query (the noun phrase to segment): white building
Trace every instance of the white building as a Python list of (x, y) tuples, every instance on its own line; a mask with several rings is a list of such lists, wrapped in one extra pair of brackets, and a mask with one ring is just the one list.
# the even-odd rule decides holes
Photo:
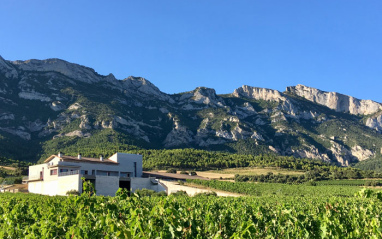
[(142, 156), (133, 154), (117, 153), (106, 159), (101, 156), (100, 158), (89, 158), (78, 155), (79, 157), (67, 156), (60, 153), (57, 155), (53, 155), (46, 159), (43, 164), (35, 165), (29, 167), (29, 175), (27, 180), (29, 193), (34, 193), (48, 195), (64, 195), (71, 190), (75, 190), (82, 193), (82, 177), (91, 182), (95, 185), (96, 195), (114, 196), (118, 188), (125, 188), (133, 192), (137, 189), (147, 188), (157, 191), (164, 191), (165, 189), (158, 181), (153, 178), (142, 178)]

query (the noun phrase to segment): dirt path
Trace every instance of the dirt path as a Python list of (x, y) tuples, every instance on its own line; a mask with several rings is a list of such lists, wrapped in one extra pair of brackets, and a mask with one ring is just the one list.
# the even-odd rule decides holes
[(13, 167), (4, 166), (0, 166), (0, 168), (5, 168), (3, 169), (15, 171), (17, 169)]
[(226, 196), (236, 197), (243, 196), (243, 195), (227, 192), (222, 191), (213, 189), (204, 188), (193, 186), (195, 185), (191, 186), (180, 185), (178, 182), (174, 181), (160, 180), (160, 182), (166, 185), (168, 189), (168, 193), (170, 194), (179, 191), (186, 191), (189, 196), (193, 196), (198, 193), (211, 192), (213, 191), (217, 193), (218, 196), (223, 196), (228, 197)]

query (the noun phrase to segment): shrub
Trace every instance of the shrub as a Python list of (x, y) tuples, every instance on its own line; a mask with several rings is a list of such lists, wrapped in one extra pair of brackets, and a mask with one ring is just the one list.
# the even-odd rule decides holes
[(161, 191), (156, 193), (152, 196), (159, 196), (160, 197), (167, 196), (167, 193), (165, 191)]
[(317, 186), (317, 183), (314, 181), (309, 181), (307, 184), (307, 185), (312, 186)]
[(217, 196), (217, 193), (213, 191), (208, 191), (210, 192), (204, 192), (195, 194), (194, 197), (198, 197), (209, 196)]
[(72, 195), (78, 196), (79, 194), (79, 192), (77, 190), (73, 189), (66, 192), (66, 194), (67, 196)]
[(194, 171), (192, 171), (188, 174), (191, 176), (194, 176), (198, 174)]
[(140, 197), (149, 196), (153, 196), (155, 193), (155, 191), (150, 189), (143, 188), (141, 189), (134, 190), (136, 191), (134, 193)]
[(172, 169), (169, 169), (165, 172), (168, 173), (172, 173), (176, 174), (177, 173), (176, 169), (170, 168)]
[(181, 171), (180, 174), (184, 174), (188, 175), (188, 172), (186, 171)]
[(116, 193), (115, 195), (116, 197), (120, 197), (122, 199), (126, 199), (130, 194), (129, 190), (125, 188), (119, 188)]
[(185, 191), (180, 190), (174, 193), (171, 193), (171, 195), (176, 196), (188, 196), (187, 192)]

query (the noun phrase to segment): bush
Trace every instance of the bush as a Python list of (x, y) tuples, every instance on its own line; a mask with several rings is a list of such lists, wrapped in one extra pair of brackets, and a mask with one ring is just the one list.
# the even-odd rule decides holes
[(66, 192), (66, 194), (67, 196), (72, 195), (78, 196), (79, 194), (79, 192), (77, 190), (73, 189)]
[(188, 196), (187, 192), (185, 191), (180, 190), (174, 193), (171, 193), (171, 195), (176, 196)]
[(116, 197), (120, 197), (122, 199), (126, 199), (130, 194), (129, 190), (125, 188), (119, 188), (115, 194)]
[(188, 174), (191, 176), (194, 176), (198, 174), (194, 171), (192, 171)]
[(161, 191), (156, 193), (152, 196), (164, 197), (162, 196), (167, 196), (167, 193), (165, 191)]
[(181, 171), (180, 174), (184, 174), (188, 175), (188, 172), (186, 171)]
[(172, 173), (176, 174), (177, 173), (176, 169), (171, 168), (173, 169), (169, 169), (165, 172), (168, 173)]
[(217, 193), (213, 191), (209, 191), (211, 192), (204, 192), (195, 194), (194, 197), (198, 197), (209, 196), (217, 196)]
[(309, 181), (307, 184), (307, 185), (312, 186), (317, 186), (317, 183), (314, 181)]
[(134, 190), (136, 191), (134, 193), (140, 197), (149, 196), (153, 196), (155, 193), (155, 191), (150, 189), (143, 188), (141, 189)]

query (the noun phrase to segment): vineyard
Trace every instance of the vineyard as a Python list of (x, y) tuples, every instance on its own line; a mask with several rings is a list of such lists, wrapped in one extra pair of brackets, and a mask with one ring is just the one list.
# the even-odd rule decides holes
[[(291, 185), (277, 185), (266, 194), (263, 188), (262, 197), (223, 198), (212, 196), (189, 197), (185, 196), (143, 197), (126, 197), (122, 194), (116, 197), (88, 196), (53, 197), (28, 194), (0, 194), (0, 238), (6, 238), (382, 238), (382, 228), (380, 216), (382, 205), (380, 193), (367, 189), (359, 192), (360, 188), (350, 187), (343, 191), (337, 189), (331, 190), (324, 186), (314, 187)], [(323, 189), (315, 194), (310, 194), (319, 188)], [(272, 194), (279, 189), (285, 193)], [(264, 184), (264, 188), (274, 184)], [(325, 190), (330, 191), (320, 196)], [(300, 193), (295, 192), (300, 189)]]
[(294, 196), (324, 198), (335, 196), (344, 197), (350, 197), (352, 196), (361, 189), (358, 187), (344, 187), (341, 185), (328, 185), (318, 186), (298, 185), (294, 185), (275, 183), (258, 183), (236, 182), (235, 183), (223, 181), (213, 180), (208, 181), (206, 180), (187, 180), (187, 184), (193, 184), (200, 185), (214, 189), (253, 196), (261, 197), (282, 196)]

